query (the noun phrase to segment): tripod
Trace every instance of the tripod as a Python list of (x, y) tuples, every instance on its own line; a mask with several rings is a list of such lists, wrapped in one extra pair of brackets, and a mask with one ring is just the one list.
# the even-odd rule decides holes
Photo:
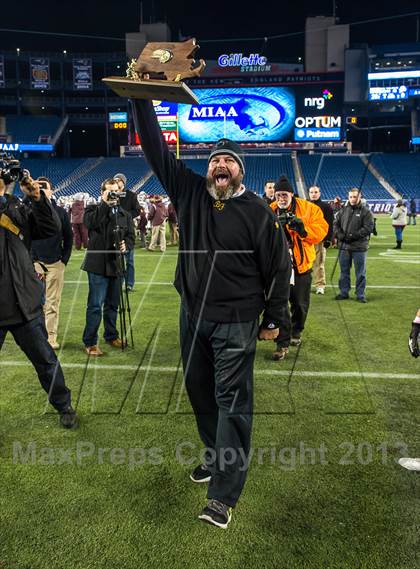
[[(117, 276), (119, 283), (120, 292), (118, 309), (120, 329), (121, 345), (121, 349), (124, 350), (128, 345), (128, 331), (130, 335), (131, 347), (134, 348), (134, 343), (131, 316), (131, 310), (126, 275), (126, 269), (124, 253), (121, 252), (122, 230), (118, 223), (118, 217), (119, 205), (117, 204), (114, 209), (114, 214), (115, 226), (113, 230), (114, 238), (114, 245), (116, 249)], [(128, 329), (127, 326), (127, 319), (128, 321)], [(125, 285), (123, 287), (123, 280)]]

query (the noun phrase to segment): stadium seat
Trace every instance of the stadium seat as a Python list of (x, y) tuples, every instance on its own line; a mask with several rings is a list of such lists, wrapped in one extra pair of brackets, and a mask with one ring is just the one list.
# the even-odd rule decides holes
[(368, 170), (359, 156), (355, 155), (339, 155), (303, 154), (298, 156), (305, 183), (307, 188), (315, 183), (320, 186), (323, 199), (331, 200), (338, 196), (343, 199), (347, 198), (348, 190), (354, 187), (361, 187), (363, 191), (363, 195), (368, 199), (392, 199), (393, 197), (389, 193), (379, 182), (373, 174)]

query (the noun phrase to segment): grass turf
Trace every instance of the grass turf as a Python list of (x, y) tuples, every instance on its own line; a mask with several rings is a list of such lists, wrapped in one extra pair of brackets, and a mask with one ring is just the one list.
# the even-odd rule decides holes
[[(331, 276), (337, 251), (329, 249), (327, 263), (328, 287), (325, 297), (312, 295), (311, 307), (301, 349), (292, 349), (284, 362), (271, 362), (272, 343), (259, 343), (255, 369), (254, 456), (245, 489), (227, 532), (201, 524), (196, 517), (205, 502), (205, 487), (192, 485), (187, 475), (199, 460), (200, 444), (191, 410), (182, 387), (182, 374), (176, 371), (179, 364), (177, 321), (179, 302), (171, 283), (176, 261), (176, 249), (170, 247), (165, 254), (136, 250), (136, 291), (130, 295), (136, 348), (123, 353), (106, 346), (106, 356), (90, 364), (83, 382), (83, 370), (86, 360), (81, 343), (87, 292), (86, 274), (79, 270), (83, 254), (75, 252), (66, 271), (60, 323), (61, 360), (74, 402), (79, 398), (80, 430), (68, 432), (58, 427), (57, 416), (45, 407), (45, 398), (32, 369), (9, 336), (1, 353), (0, 397), (0, 569), (5, 569), (183, 567), (256, 567), (332, 569), (372, 569), (420, 567), (420, 473), (403, 470), (396, 462), (400, 456), (420, 456), (420, 363), (409, 356), (406, 342), (411, 320), (419, 304), (420, 227), (406, 227), (402, 251), (392, 251), (394, 236), (388, 217), (378, 219), (379, 236), (372, 239), (368, 260), (366, 306), (353, 301), (334, 302), (338, 270)], [(76, 449), (90, 455), (76, 459)], [(27, 452), (32, 442), (34, 462)]]

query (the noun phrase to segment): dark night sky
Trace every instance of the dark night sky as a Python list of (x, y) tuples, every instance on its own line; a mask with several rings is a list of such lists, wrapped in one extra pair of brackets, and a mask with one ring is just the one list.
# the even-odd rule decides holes
[[(143, 13), (145, 22), (166, 20), (170, 26), (175, 38), (179, 30), (186, 36), (195, 36), (201, 44), (201, 57), (210, 58), (221, 51), (263, 51), (262, 41), (208, 43), (204, 40), (228, 38), (249, 38), (303, 32), (306, 15), (332, 15), (332, 0), (290, 0), (285, 2), (261, 0), (246, 4), (243, 0), (233, 0), (223, 2), (204, 0), (143, 0)], [(48, 33), (89, 34), (120, 38), (120, 41), (83, 39), (51, 35), (0, 32), (0, 49), (14, 49), (19, 46), (22, 50), (51, 51), (66, 49), (70, 51), (125, 51), (124, 33), (137, 31), (140, 19), (140, 0), (104, 0), (98, 2), (75, 0), (69, 2), (24, 0), (15, 4), (10, 3), (7, 11), (2, 14), (0, 28), (5, 29), (35, 30)], [(419, 0), (400, 0), (393, 2), (386, 0), (337, 0), (336, 5), (341, 24), (420, 11)], [(351, 27), (351, 42), (382, 43), (414, 42), (416, 38), (416, 17), (406, 17)], [(304, 35), (302, 33), (284, 39), (270, 40), (264, 52), (271, 58), (288, 60), (304, 54), (303, 41)]]

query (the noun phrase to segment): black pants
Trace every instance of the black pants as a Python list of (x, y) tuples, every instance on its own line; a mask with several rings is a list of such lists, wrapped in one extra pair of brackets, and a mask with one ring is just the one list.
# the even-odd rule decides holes
[(290, 286), (290, 297), (291, 325), (285, 329), (281, 329), (276, 341), (278, 348), (289, 346), (291, 336), (295, 338), (300, 336), (304, 329), (305, 323), (309, 309), (312, 275), (311, 271), (301, 274), (295, 273), (295, 284)]
[(66, 387), (63, 374), (62, 369), (55, 353), (48, 342), (48, 337), (43, 316), (40, 316), (30, 321), (20, 324), (4, 327), (0, 327), (0, 351), (2, 347), (8, 330), (12, 335), (17, 344), (26, 355), (33, 365), (38, 375), (39, 380), (44, 390), (47, 392), (49, 401), (55, 408), (59, 412), (67, 409), (71, 403), (71, 391)]
[(250, 450), (253, 406), (253, 369), (258, 329), (258, 321), (238, 323), (217, 323), (203, 320), (198, 323), (190, 319), (186, 311), (181, 306), (180, 323), (180, 338), (186, 388), (194, 411), (200, 436), (207, 450), (207, 464), (212, 474), (207, 496), (210, 499), (216, 499), (230, 506), (235, 506), (245, 483), (248, 466), (247, 458)]

